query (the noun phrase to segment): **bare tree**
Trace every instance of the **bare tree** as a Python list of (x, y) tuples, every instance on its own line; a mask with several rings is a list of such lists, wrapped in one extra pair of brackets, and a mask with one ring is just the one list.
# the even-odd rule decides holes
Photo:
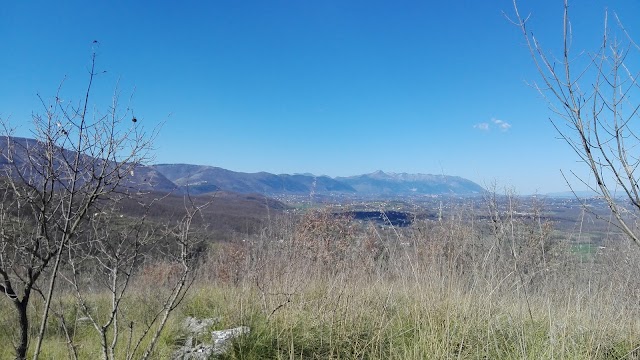
[(96, 69), (96, 55), (94, 51), (88, 71), (88, 82), (83, 99), (75, 104), (63, 99), (60, 88), (52, 102), (40, 98), (44, 113), (33, 115), (33, 139), (13, 138), (9, 119), (0, 119), (4, 135), (1, 139), (0, 181), (0, 290), (15, 307), (18, 320), (18, 336), (14, 346), (17, 359), (25, 359), (30, 344), (28, 311), (34, 292), (43, 297), (44, 305), (34, 351), (34, 359), (38, 358), (60, 269), (65, 260), (65, 250), (87, 224), (91, 213), (108, 203), (127, 195), (128, 180), (135, 169), (147, 160), (153, 135), (145, 134), (139, 122), (132, 120), (131, 109), (121, 109), (117, 90), (107, 111), (101, 112), (91, 105), (93, 84), (99, 73)]
[(639, 111), (640, 103), (637, 99), (640, 94), (639, 72), (635, 72), (628, 66), (640, 49), (615, 15), (617, 26), (609, 26), (609, 14), (605, 11), (602, 36), (594, 51), (581, 51), (576, 55), (572, 48), (573, 37), (568, 0), (564, 0), (563, 29), (561, 35), (561, 55), (556, 57), (544, 49), (534, 34), (528, 27), (529, 17), (522, 17), (516, 0), (514, 0), (515, 24), (520, 28), (533, 61), (542, 79), (541, 84), (532, 84), (546, 100), (552, 112), (551, 122), (560, 135), (579, 157), (595, 181), (595, 185), (587, 179), (572, 173), (582, 184), (600, 195), (607, 203), (615, 220), (611, 222), (639, 246), (640, 236), (637, 225), (638, 215), (640, 208), (640, 189), (638, 169), (640, 165)]
[[(120, 217), (119, 208), (107, 209), (93, 214), (88, 232), (76, 241), (71, 242), (67, 249), (69, 271), (61, 273), (73, 289), (81, 314), (93, 327), (99, 336), (103, 359), (110, 360), (122, 357), (129, 359), (148, 358), (152, 353), (171, 313), (181, 302), (193, 281), (194, 251), (199, 239), (192, 228), (192, 221), (208, 203), (197, 206), (190, 201), (181, 220), (174, 224), (159, 226), (143, 216), (138, 218)], [(156, 301), (146, 307), (145, 312), (152, 314), (147, 322), (122, 321), (127, 318), (127, 306), (122, 302), (135, 303), (136, 291), (130, 291), (134, 275), (146, 267), (162, 266), (169, 270), (162, 284), (156, 283), (152, 284)], [(110, 301), (108, 309), (95, 306), (95, 294), (108, 294)], [(142, 205), (146, 210), (156, 201), (152, 200), (150, 204)], [(67, 332), (69, 340), (71, 335)]]

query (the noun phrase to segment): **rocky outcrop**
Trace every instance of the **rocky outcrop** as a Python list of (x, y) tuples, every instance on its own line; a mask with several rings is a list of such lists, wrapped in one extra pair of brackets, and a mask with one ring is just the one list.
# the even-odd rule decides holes
[(183, 323), (183, 328), (186, 334), (186, 338), (183, 345), (174, 352), (172, 360), (204, 360), (208, 359), (212, 356), (221, 355), (227, 352), (230, 348), (234, 339), (250, 332), (249, 327), (243, 326), (230, 329), (220, 330), (208, 332), (210, 328), (219, 322), (219, 319), (199, 319), (188, 317)]

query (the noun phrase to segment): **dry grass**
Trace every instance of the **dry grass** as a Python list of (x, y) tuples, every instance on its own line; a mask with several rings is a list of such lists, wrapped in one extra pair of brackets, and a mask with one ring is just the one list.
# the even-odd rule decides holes
[[(456, 216), (441, 222), (425, 222), (408, 229), (360, 228), (348, 219), (331, 217), (325, 212), (310, 212), (300, 222), (273, 228), (281, 230), (235, 244), (229, 249), (218, 249), (205, 272), (211, 276), (209, 285), (203, 285), (194, 300), (219, 293), (221, 285), (228, 301), (210, 308), (232, 325), (247, 324), (256, 330), (237, 346), (231, 358), (297, 358), (442, 359), (446, 358), (521, 359), (604, 359), (635, 358), (640, 341), (640, 283), (637, 279), (640, 261), (640, 251), (623, 239), (612, 240), (606, 249), (584, 256), (552, 232), (552, 225), (537, 217), (517, 218), (503, 214), (487, 221), (480, 221), (463, 208)], [(236, 270), (233, 282), (218, 274), (230, 265)], [(193, 313), (206, 314), (201, 308)]]
[[(155, 354), (156, 359), (168, 358), (182, 337), (177, 324), (183, 316), (220, 317), (219, 328), (249, 325), (252, 333), (236, 342), (228, 359), (636, 359), (640, 338), (640, 251), (626, 241), (612, 236), (605, 248), (585, 255), (553, 231), (552, 225), (536, 217), (515, 217), (499, 210), (494, 217), (479, 219), (468, 209), (461, 210), (446, 220), (417, 222), (410, 228), (382, 228), (334, 216), (328, 211), (310, 211), (300, 219), (284, 216), (273, 221), (262, 233), (211, 247), (200, 267), (198, 281), (176, 315)], [(153, 304), (153, 294), (148, 283), (159, 284), (166, 268), (158, 266), (142, 272), (129, 299), (127, 317), (133, 321), (145, 321)], [(67, 347), (57, 322), (53, 321), (45, 346), (46, 358), (66, 358)], [(84, 359), (92, 354), (95, 340), (90, 329), (79, 325), (74, 340)], [(12, 334), (9, 308), (3, 304), (0, 311), (0, 343), (10, 344)], [(70, 298), (59, 302), (69, 317), (78, 311)], [(0, 358), (12, 358), (11, 346), (2, 346)], [(104, 300), (96, 293), (96, 304)]]

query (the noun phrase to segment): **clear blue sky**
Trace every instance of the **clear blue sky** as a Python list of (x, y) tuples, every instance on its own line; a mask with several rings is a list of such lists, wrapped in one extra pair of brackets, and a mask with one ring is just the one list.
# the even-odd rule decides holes
[[(156, 162), (206, 164), (243, 172), (309, 173), (342, 176), (383, 171), (459, 175), (484, 185), (495, 181), (520, 193), (563, 191), (567, 189), (560, 172), (583, 168), (547, 120), (550, 114), (536, 92), (524, 83), (538, 79), (518, 29), (506, 20), (501, 11), (512, 13), (512, 1), (388, 1), (368, 0), (278, 1), (7, 1), (0, 8), (0, 116), (20, 126), (20, 133), (28, 136), (30, 115), (41, 110), (36, 94), (51, 97), (65, 76), (64, 95), (80, 100), (93, 40), (99, 40), (98, 66), (109, 72), (99, 78), (92, 104), (107, 106), (117, 80), (124, 96), (135, 90), (133, 101), (136, 116), (149, 127), (165, 122), (156, 143)], [(616, 11), (640, 38), (640, 28), (633, 28), (640, 12), (639, 1), (572, 1), (577, 46), (597, 43), (605, 7)], [(560, 45), (562, 0), (521, 0), (521, 11), (532, 14), (532, 27), (553, 51)]]

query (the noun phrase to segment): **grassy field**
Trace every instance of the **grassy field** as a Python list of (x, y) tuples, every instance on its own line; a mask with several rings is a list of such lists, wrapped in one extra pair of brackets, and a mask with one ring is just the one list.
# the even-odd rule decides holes
[[(499, 218), (478, 224), (464, 212), (440, 222), (426, 221), (405, 229), (367, 225), (321, 211), (311, 211), (300, 220), (286, 217), (273, 221), (262, 233), (211, 246), (203, 256), (194, 284), (169, 323), (152, 358), (168, 359), (185, 338), (179, 324), (186, 316), (221, 319), (214, 329), (248, 325), (252, 332), (236, 341), (225, 359), (637, 359), (640, 355), (640, 250), (618, 237), (602, 249), (567, 243), (553, 230), (553, 226), (536, 219)], [(69, 344), (74, 346), (80, 359), (95, 358), (100, 349), (96, 331), (85, 320), (73, 297), (62, 288), (54, 308), (60, 316), (52, 318), (41, 359), (69, 359)], [(134, 325), (122, 328), (120, 352), (126, 352), (127, 338), (139, 336), (138, 325), (150, 321), (157, 306), (165, 272), (145, 270), (138, 275), (132, 290), (124, 300), (121, 323)], [(3, 297), (0, 308), (0, 359), (13, 358), (14, 321), (11, 305)], [(90, 301), (94, 309), (108, 309), (108, 295), (97, 292)]]

